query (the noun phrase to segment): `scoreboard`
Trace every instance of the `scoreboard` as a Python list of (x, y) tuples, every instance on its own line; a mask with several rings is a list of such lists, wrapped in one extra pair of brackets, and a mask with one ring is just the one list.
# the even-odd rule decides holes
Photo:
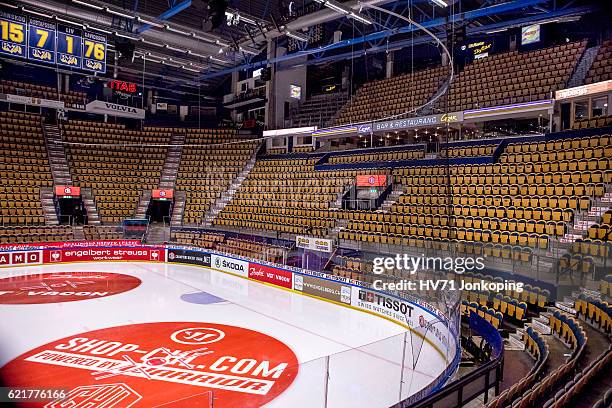
[(0, 54), (28, 59), (34, 61), (49, 64), (56, 64), (72, 68), (85, 70), (100, 73), (106, 73), (107, 37), (101, 34), (86, 31), (76, 27), (56, 23), (0, 10)]

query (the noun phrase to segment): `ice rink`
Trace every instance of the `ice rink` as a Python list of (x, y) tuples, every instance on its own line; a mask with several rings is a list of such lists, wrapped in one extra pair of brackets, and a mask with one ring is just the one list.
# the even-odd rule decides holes
[[(94, 386), (105, 386), (114, 393), (128, 395), (120, 404), (103, 406), (180, 407), (205, 406), (224, 407), (387, 407), (423, 388), (445, 369), (444, 357), (426, 341), (413, 370), (413, 344), (416, 338), (401, 327), (382, 318), (231, 275), (199, 267), (148, 263), (90, 263), (0, 269), (0, 378), (5, 386), (45, 386), (70, 390), (75, 400), (86, 400)], [(60, 406), (47, 401), (26, 406)], [(401, 353), (406, 339), (406, 354)]]

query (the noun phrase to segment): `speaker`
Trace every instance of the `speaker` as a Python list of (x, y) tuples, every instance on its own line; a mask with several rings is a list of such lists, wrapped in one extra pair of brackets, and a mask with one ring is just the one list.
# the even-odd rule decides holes
[(225, 20), (225, 14), (228, 4), (227, 0), (210, 0), (208, 4), (207, 11), (207, 15), (206, 15), (202, 25), (204, 31), (211, 31), (217, 28), (223, 24)]
[(134, 62), (134, 58), (135, 44), (131, 40), (122, 38), (117, 38), (115, 41), (115, 48), (119, 54), (119, 62), (124, 61)]
[(262, 69), (260, 79), (265, 82), (266, 82), (272, 79), (271, 78), (272, 71), (271, 67), (266, 67)]

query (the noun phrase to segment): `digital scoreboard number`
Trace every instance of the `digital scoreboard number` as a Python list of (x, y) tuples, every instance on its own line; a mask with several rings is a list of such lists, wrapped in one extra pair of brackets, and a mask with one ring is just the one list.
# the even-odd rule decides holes
[(57, 44), (56, 48), (57, 52), (57, 63), (64, 66), (82, 69), (82, 42), (83, 34), (81, 30), (73, 27), (68, 26), (58, 25), (57, 30)]
[(56, 25), (53, 23), (31, 18), (29, 20), (29, 37), (28, 58), (34, 60), (42, 62), (54, 64), (56, 59), (55, 47)]
[(8, 56), (26, 58), (30, 60), (50, 64), (56, 64), (67, 67), (101, 73), (106, 73), (107, 39), (105, 35), (92, 32), (84, 31), (78, 28), (0, 10), (0, 53)]
[(27, 57), (27, 20), (25, 16), (15, 14), (6, 12), (0, 10), (0, 53), (3, 54), (15, 57)]
[(83, 39), (82, 55), (83, 57), (83, 64), (82, 68), (88, 70), (103, 73), (106, 71), (106, 55), (107, 45), (106, 38), (104, 35), (88, 32), (84, 32)]

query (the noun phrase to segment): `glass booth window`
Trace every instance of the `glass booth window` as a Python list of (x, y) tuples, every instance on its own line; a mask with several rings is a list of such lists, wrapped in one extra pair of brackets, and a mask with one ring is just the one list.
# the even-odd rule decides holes
[(603, 98), (593, 99), (592, 104), (592, 117), (602, 116), (606, 116), (607, 114), (607, 97), (601, 97)]
[(588, 101), (581, 101), (579, 102), (575, 102), (575, 115), (574, 119), (577, 120), (586, 119), (589, 117), (588, 106)]

